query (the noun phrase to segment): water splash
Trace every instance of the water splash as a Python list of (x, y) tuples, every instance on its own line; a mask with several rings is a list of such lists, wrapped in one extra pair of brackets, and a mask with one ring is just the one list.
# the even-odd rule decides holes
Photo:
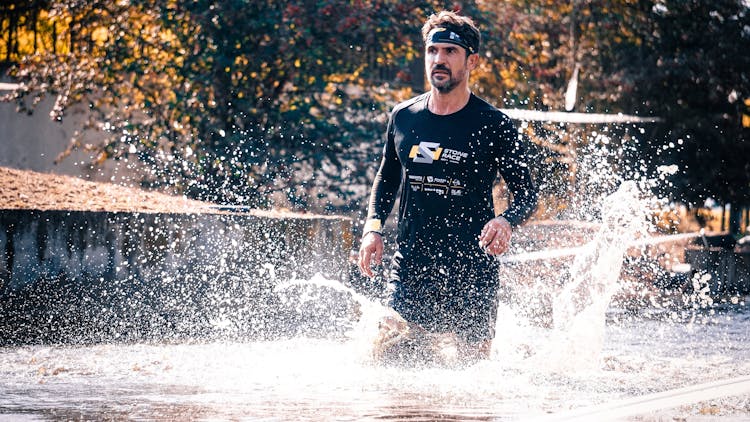
[[(548, 332), (532, 327), (509, 306), (500, 305), (496, 330), (497, 334), (490, 358), (496, 362), (519, 362), (533, 355), (532, 363), (537, 369), (544, 368), (551, 372), (598, 368), (605, 327), (605, 314), (612, 298), (620, 287), (618, 283), (624, 256), (636, 237), (646, 233), (646, 206), (635, 182), (623, 182), (618, 190), (603, 200), (601, 206), (602, 223), (594, 239), (579, 250), (572, 264), (564, 271), (565, 285), (553, 300), (554, 328)], [(378, 324), (384, 317), (395, 315), (393, 310), (365, 296), (336, 280), (327, 279), (319, 274), (308, 280), (295, 279), (278, 283), (274, 292), (285, 294), (287, 299), (296, 303), (298, 312), (311, 303), (332, 309), (335, 301), (345, 300), (355, 303), (356, 312), (342, 315), (329, 323), (347, 326), (347, 338), (358, 345), (361, 357), (369, 356), (378, 331)], [(529, 332), (547, 340), (542, 342), (528, 337)]]
[(565, 285), (552, 301), (554, 326), (547, 343), (543, 345), (533, 360), (535, 366), (553, 371), (565, 372), (597, 369), (604, 338), (605, 314), (613, 296), (620, 288), (618, 281), (626, 252), (636, 237), (646, 233), (646, 208), (637, 185), (633, 182), (624, 182), (615, 193), (605, 198), (601, 206), (602, 223), (593, 240), (580, 249), (573, 262), (563, 275)]
[[(294, 279), (278, 283), (275, 288), (275, 292), (284, 294), (296, 301), (301, 306), (311, 302), (319, 302), (324, 296), (322, 292), (327, 291), (337, 292), (343, 294), (343, 299), (353, 302), (355, 306), (349, 308), (355, 311), (330, 321), (332, 323), (350, 327), (345, 334), (349, 342), (357, 351), (357, 355), (362, 361), (371, 362), (373, 344), (378, 334), (378, 324), (384, 317), (396, 315), (395, 311), (382, 304), (377, 300), (371, 299), (339, 281), (327, 278), (318, 273), (309, 279)], [(326, 296), (335, 300), (341, 300), (342, 296)]]
[[(0, 414), (64, 414), (73, 419), (112, 419), (112, 411), (123, 418), (168, 419), (200, 418), (209, 419), (294, 419), (463, 420), (526, 420), (525, 415), (560, 411), (705, 381), (707, 373), (714, 379), (750, 372), (746, 310), (738, 310), (734, 321), (711, 314), (697, 337), (691, 325), (636, 319), (614, 327), (605, 325), (604, 313), (618, 285), (620, 267), (627, 247), (642, 228), (644, 208), (638, 206), (638, 191), (626, 183), (602, 205), (603, 225), (594, 240), (581, 251), (566, 273), (568, 282), (555, 300), (555, 327), (537, 327), (517, 315), (513, 307), (500, 306), (498, 318), (498, 333), (490, 360), (456, 368), (427, 368), (379, 367), (368, 363), (369, 349), (378, 320), (391, 310), (341, 282), (317, 275), (308, 280), (276, 276), (274, 266), (261, 266), (257, 271), (275, 283), (275, 293), (302, 315), (318, 305), (330, 324), (345, 326), (347, 338), (295, 338), (186, 344), (123, 344), (68, 347), (24, 347), (0, 349)], [(721, 410), (747, 415), (747, 400), (739, 399), (720, 402)], [(229, 302), (214, 322), (221, 328), (238, 308)], [(615, 356), (598, 366), (602, 353)], [(574, 371), (581, 367), (599, 369), (581, 374)], [(341, 314), (331, 311), (339, 307), (348, 311)], [(714, 347), (719, 342), (727, 346), (722, 349)], [(315, 336), (314, 330), (303, 334)]]
[[(564, 372), (571, 370), (598, 369), (605, 330), (605, 314), (612, 298), (619, 288), (618, 282), (624, 256), (636, 237), (646, 232), (646, 207), (635, 182), (625, 182), (612, 194), (603, 200), (601, 207), (602, 224), (594, 239), (578, 251), (574, 261), (564, 272), (566, 280), (564, 287), (553, 299), (554, 327), (551, 331), (533, 326), (522, 318), (510, 306), (500, 305), (496, 333), (490, 359), (496, 363), (520, 362), (532, 355), (530, 363), (537, 370)], [(384, 317), (394, 315), (394, 311), (336, 280), (327, 279), (319, 274), (308, 280), (295, 279), (279, 283), (274, 290), (297, 304), (297, 311), (301, 313), (308, 304), (332, 308), (335, 301), (345, 300), (354, 303), (356, 311), (341, 315), (329, 322), (349, 327), (346, 334), (349, 341), (358, 346), (359, 354), (365, 359), (370, 355), (380, 322)], [(530, 339), (528, 333), (534, 333), (538, 338)]]
[(605, 199), (602, 205), (602, 224), (594, 239), (577, 255), (568, 272), (568, 282), (554, 301), (554, 318), (555, 328), (562, 331), (569, 330), (576, 322), (576, 318), (588, 308), (594, 308), (602, 311), (601, 315), (603, 320), (603, 310), (607, 307), (612, 296), (618, 288), (617, 283), (625, 254), (635, 236), (645, 232), (646, 227), (645, 212), (646, 208), (640, 198), (640, 193), (635, 184), (631, 182), (624, 182), (615, 193)]

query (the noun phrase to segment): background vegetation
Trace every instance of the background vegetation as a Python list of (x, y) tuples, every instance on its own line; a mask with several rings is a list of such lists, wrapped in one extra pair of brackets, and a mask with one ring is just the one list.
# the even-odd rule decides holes
[(378, 157), (386, 115), (392, 104), (424, 89), (419, 26), (435, 10), (452, 9), (476, 18), (484, 32), (483, 65), (472, 77), (474, 91), (500, 107), (563, 111), (569, 81), (577, 81), (574, 111), (662, 116), (663, 124), (604, 126), (520, 122), (521, 132), (536, 144), (535, 173), (546, 197), (544, 214), (561, 218), (593, 194), (610, 189), (624, 178), (653, 178), (652, 187), (665, 197), (697, 207), (709, 199), (732, 206), (734, 230), (750, 201), (750, 54), (750, 18), (745, 0), (570, 0), (526, 0), (445, 2), (432, 0), (192, 0), (31, 0), (9, 0), (0, 5), (0, 70), (22, 86), (5, 98), (29, 113), (44, 96), (56, 97), (52, 118), (61, 120), (72, 105), (86, 105), (92, 113), (81, 131), (98, 130), (107, 134), (99, 145), (84, 145), (77, 135), (59, 158), (80, 147), (94, 151), (97, 162), (126, 159), (136, 164), (144, 186), (167, 188), (200, 199), (256, 206), (288, 206), (305, 210), (361, 211)]

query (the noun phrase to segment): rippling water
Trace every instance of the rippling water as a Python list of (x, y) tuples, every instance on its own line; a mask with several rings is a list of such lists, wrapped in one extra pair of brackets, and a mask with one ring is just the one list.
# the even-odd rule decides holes
[[(606, 327), (604, 347), (594, 367), (561, 370), (550, 357), (538, 355), (555, 349), (544, 343), (554, 337), (549, 329), (523, 327), (524, 336), (512, 344), (496, 345), (491, 359), (463, 369), (378, 367), (371, 363), (358, 342), (303, 339), (250, 343), (93, 345), (89, 346), (37, 346), (0, 349), (0, 418), (11, 420), (86, 419), (269, 420), (515, 420), (592, 405), (750, 373), (750, 312), (745, 304), (679, 318), (627, 317), (612, 312)], [(667, 415), (723, 415), (735, 420), (750, 420), (750, 397), (746, 394), (665, 411)], [(519, 329), (519, 321), (508, 321), (507, 333)]]
[[(555, 327), (545, 328), (524, 319), (518, 309), (500, 306), (497, 333), (490, 359), (462, 368), (412, 368), (375, 366), (369, 356), (375, 322), (383, 310), (382, 306), (354, 293), (335, 281), (319, 279), (281, 283), (279, 288), (299, 295), (289, 300), (318, 300), (320, 296), (306, 293), (304, 286), (346, 292), (360, 307), (359, 315), (350, 315), (348, 339), (325, 340), (302, 337), (284, 340), (222, 343), (59, 345), (0, 348), (0, 420), (261, 420), (266, 421), (431, 420), (527, 420), (595, 406), (605, 407), (619, 401), (698, 384), (750, 375), (750, 298), (736, 298), (733, 305), (716, 305), (695, 309), (643, 309), (635, 314), (607, 307), (616, 286), (624, 248), (612, 246), (615, 241), (627, 246), (629, 239), (618, 230), (628, 225), (620, 216), (605, 215), (606, 226), (587, 251), (580, 252), (570, 270), (572, 277), (556, 303)], [(626, 420), (750, 420), (750, 377), (743, 386), (698, 403), (675, 399), (659, 411), (640, 410), (637, 404), (628, 411)], [(606, 420), (606, 411), (595, 420)]]

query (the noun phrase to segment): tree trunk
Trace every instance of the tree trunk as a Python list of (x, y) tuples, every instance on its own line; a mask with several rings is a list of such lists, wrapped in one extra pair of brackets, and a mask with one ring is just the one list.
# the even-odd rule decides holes
[(13, 40), (12, 36), (13, 34), (13, 30), (16, 24), (16, 13), (13, 11), (11, 11), (8, 16), (8, 28), (7, 32), (6, 53), (6, 62), (11, 62), (11, 55), (13, 48)]
[(75, 50), (75, 38), (77, 34), (76, 33), (75, 27), (76, 23), (75, 16), (73, 16), (70, 23), (69, 28), (69, 53), (72, 54)]
[(32, 26), (33, 34), (33, 53), (35, 54), (37, 53), (37, 49), (38, 25), (38, 9), (35, 9), (31, 11)]
[(729, 222), (729, 230), (730, 234), (734, 235), (741, 234), (743, 208), (739, 206), (735, 205), (730, 205)]

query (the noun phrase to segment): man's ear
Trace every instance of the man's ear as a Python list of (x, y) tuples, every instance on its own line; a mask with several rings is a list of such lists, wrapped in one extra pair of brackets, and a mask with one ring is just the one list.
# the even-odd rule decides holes
[(473, 70), (478, 66), (479, 62), (479, 55), (477, 54), (470, 54), (467, 59), (467, 62), (469, 70)]

